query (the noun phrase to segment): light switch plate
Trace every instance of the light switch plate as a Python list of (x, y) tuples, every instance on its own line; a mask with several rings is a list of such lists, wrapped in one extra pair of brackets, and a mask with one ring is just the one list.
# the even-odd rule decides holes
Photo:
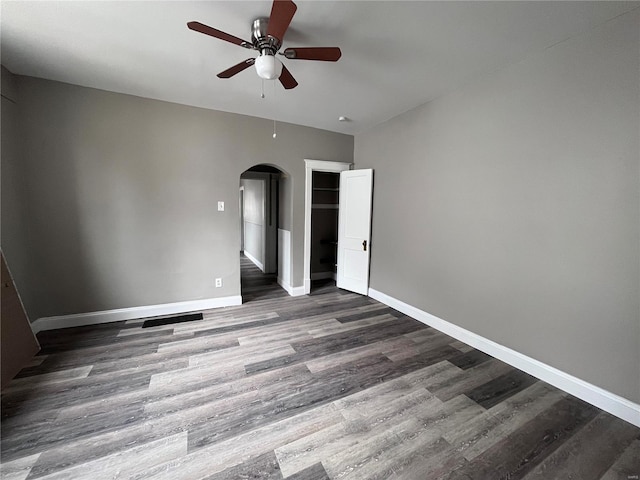
[(224, 201), (218, 201), (218, 211), (224, 211)]

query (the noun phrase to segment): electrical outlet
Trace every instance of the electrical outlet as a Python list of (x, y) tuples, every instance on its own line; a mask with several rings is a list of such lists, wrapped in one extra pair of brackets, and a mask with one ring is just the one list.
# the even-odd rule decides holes
[(216, 278), (215, 281), (215, 287), (218, 288), (222, 287), (222, 278)]

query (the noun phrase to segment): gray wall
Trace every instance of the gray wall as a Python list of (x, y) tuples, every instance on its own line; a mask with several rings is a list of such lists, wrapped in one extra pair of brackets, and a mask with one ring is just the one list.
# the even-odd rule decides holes
[[(11, 133), (6, 141), (20, 137), (23, 146), (21, 171), (14, 180), (16, 185), (25, 184), (12, 208), (27, 204), (29, 242), (9, 241), (15, 247), (5, 253), (11, 272), (24, 256), (32, 260), (14, 277), (31, 321), (41, 317), (228, 296), (240, 294), (238, 185), (241, 172), (256, 164), (269, 163), (284, 169), (291, 177), (291, 212), (286, 213), (292, 228), (293, 286), (302, 286), (304, 218), (304, 157), (349, 162), (353, 160), (353, 137), (289, 124), (279, 124), (277, 140), (271, 138), (272, 123), (267, 120), (184, 106), (27, 77), (17, 77), (19, 99), (17, 106), (20, 131)], [(214, 288), (214, 278), (223, 277), (223, 288)], [(218, 200), (225, 201), (225, 212), (216, 212)], [(3, 203), (3, 245), (6, 225)]]
[(639, 146), (640, 118), (639, 16), (637, 11), (618, 18), (593, 31), (558, 44), (515, 65), (475, 81), (463, 89), (400, 116), (355, 138), (355, 162), (358, 168), (374, 168), (376, 173), (373, 214), (371, 287), (467, 329), (636, 402), (640, 402), (640, 224)]

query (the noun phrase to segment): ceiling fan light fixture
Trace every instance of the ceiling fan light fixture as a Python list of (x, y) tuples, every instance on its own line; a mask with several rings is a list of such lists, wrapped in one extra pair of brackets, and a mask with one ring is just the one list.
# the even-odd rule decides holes
[[(284, 89), (289, 90), (297, 87), (298, 83), (286, 67), (275, 57), (279, 52), (285, 34), (297, 9), (296, 4), (291, 0), (273, 0), (270, 17), (257, 17), (253, 22), (251, 30), (251, 43), (222, 31), (195, 21), (188, 22), (187, 27), (192, 30), (245, 48), (259, 52), (258, 58), (249, 58), (217, 74), (218, 78), (230, 78), (243, 71), (251, 65), (255, 65), (256, 72), (262, 80), (272, 80), (279, 79)], [(299, 48), (287, 48), (280, 54), (291, 60), (309, 60), (331, 62), (337, 62), (341, 56), (341, 51), (339, 47), (301, 47)]]
[(258, 76), (263, 79), (268, 80), (274, 80), (279, 78), (281, 74), (283, 65), (274, 55), (262, 54), (255, 59), (255, 66)]

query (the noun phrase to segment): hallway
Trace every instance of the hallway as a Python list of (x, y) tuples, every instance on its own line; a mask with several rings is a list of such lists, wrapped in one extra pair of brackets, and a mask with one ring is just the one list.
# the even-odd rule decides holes
[(241, 273), (241, 293), (243, 303), (273, 298), (285, 297), (289, 294), (277, 284), (277, 274), (265, 274), (250, 260), (243, 254), (240, 255)]

